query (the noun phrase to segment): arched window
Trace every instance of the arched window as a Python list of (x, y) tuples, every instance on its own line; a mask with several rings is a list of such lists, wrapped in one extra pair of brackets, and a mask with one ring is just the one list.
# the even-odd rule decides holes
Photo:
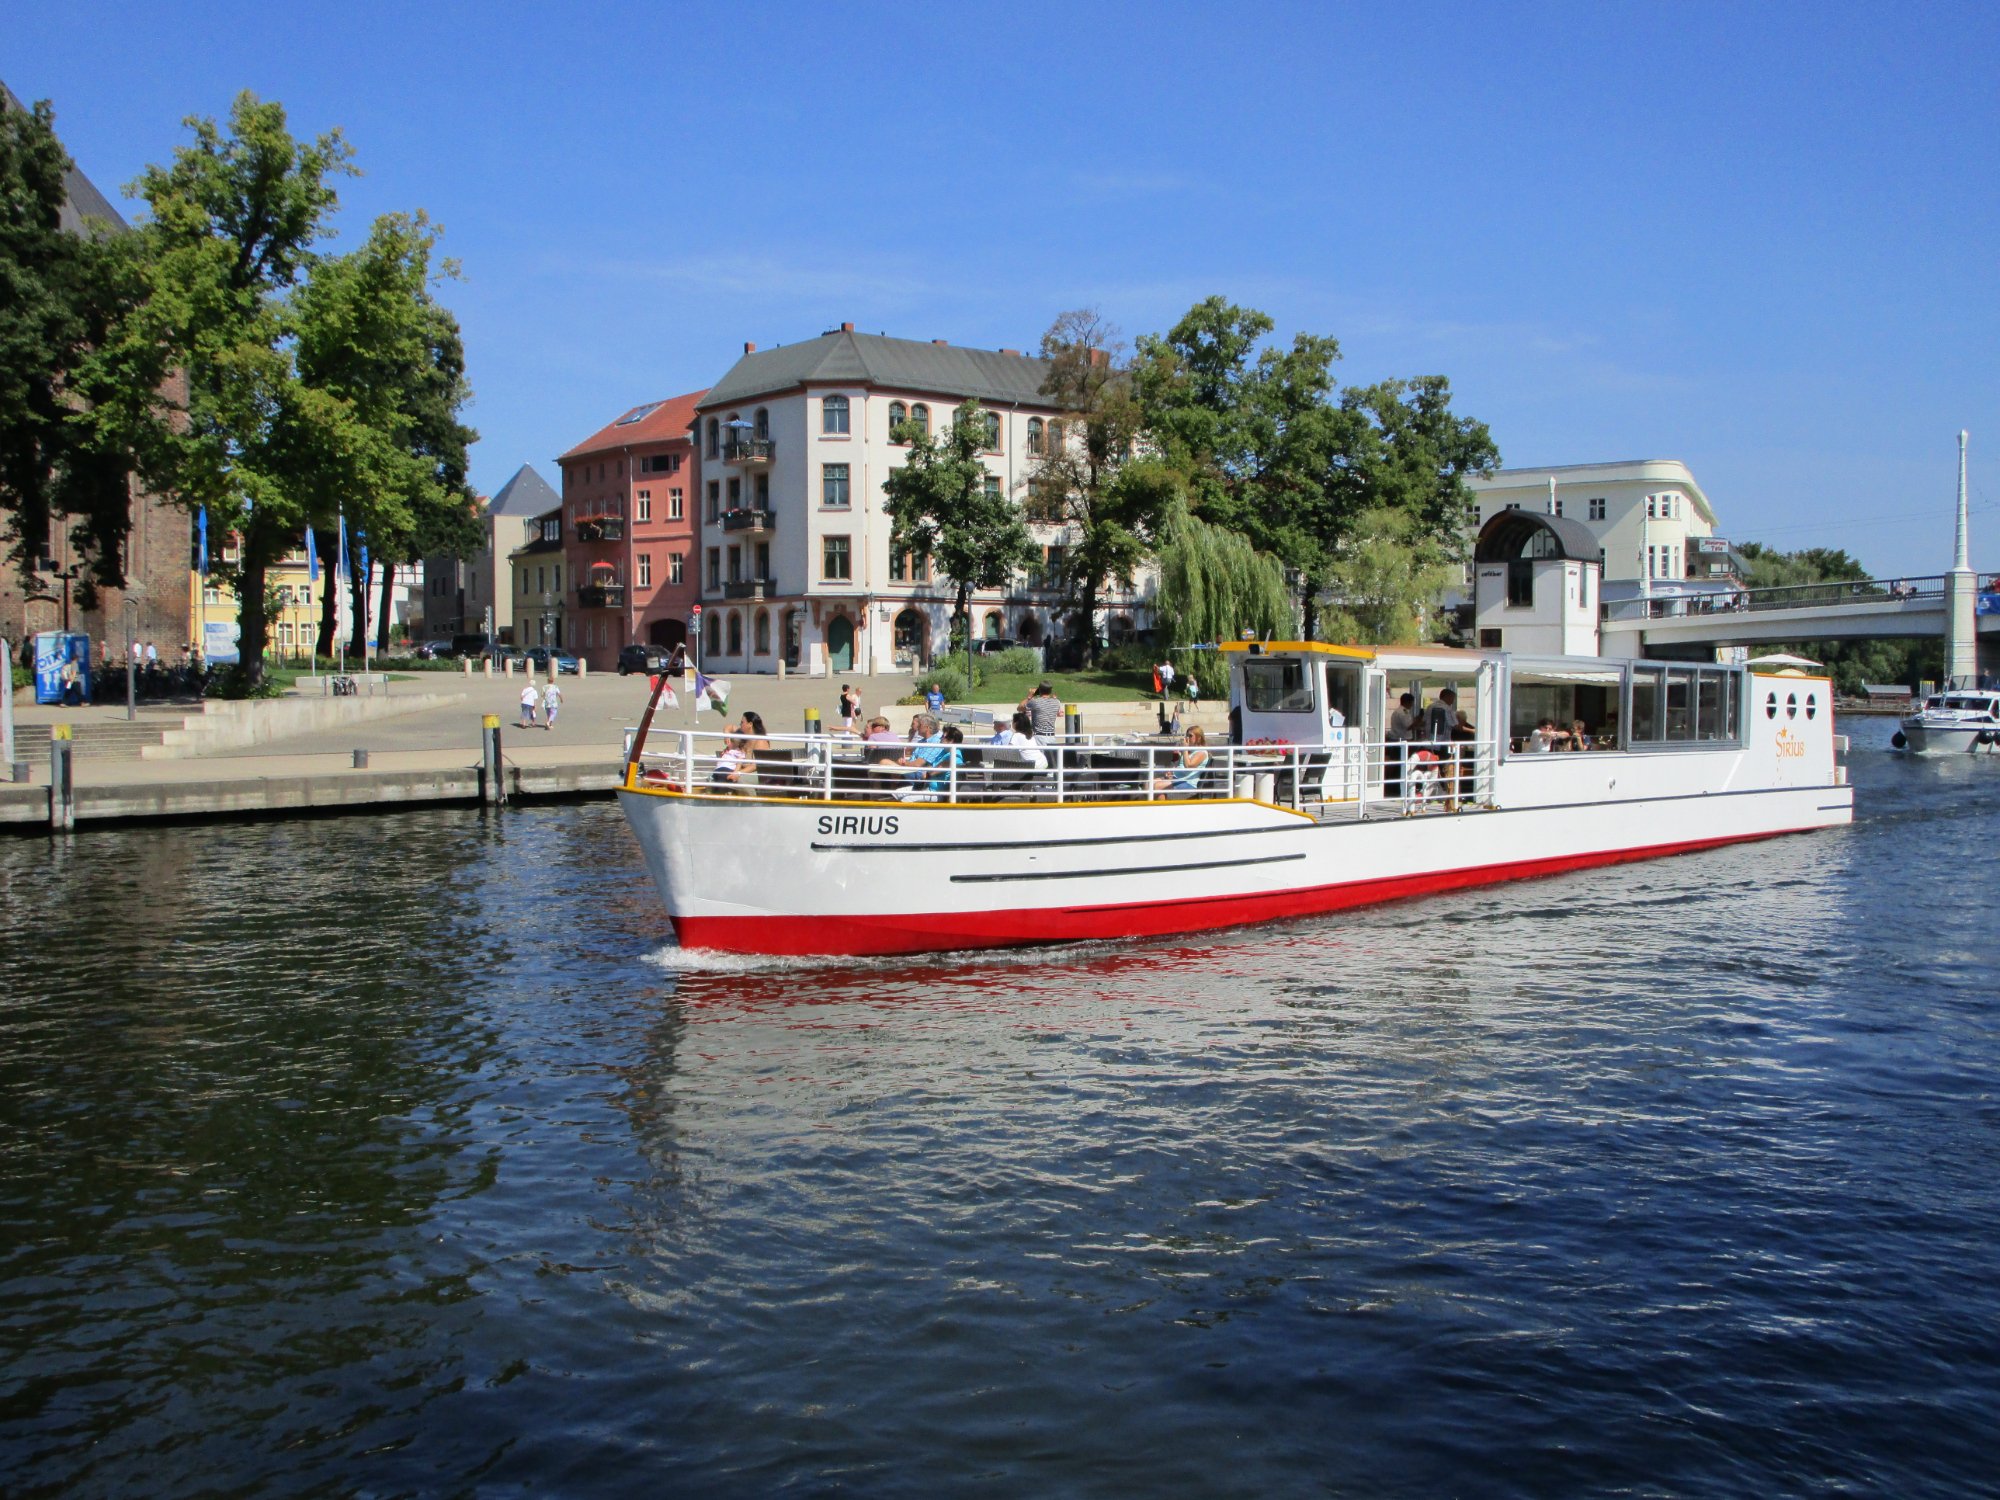
[(755, 614), (754, 631), (755, 652), (760, 655), (769, 655), (771, 650), (771, 640), (770, 619), (767, 611), (760, 610)]
[(727, 632), (728, 636), (728, 654), (732, 656), (740, 656), (742, 652), (742, 618), (738, 612), (730, 611), (728, 618)]
[(756, 410), (753, 421), (755, 437), (760, 440), (769, 440), (769, 413), (767, 408), (760, 407)]
[(1002, 639), (1004, 631), (1004, 617), (997, 611), (989, 611), (985, 617), (983, 631), (984, 638), (990, 640)]
[(908, 419), (908, 411), (904, 403), (899, 401), (891, 403), (888, 410), (889, 431), (894, 442), (896, 430)]
[(922, 403), (917, 403), (911, 408), (910, 419), (916, 425), (923, 436), (928, 437), (930, 433), (930, 412), (928, 406)]
[(984, 445), (988, 451), (1000, 451), (1001, 421), (999, 415), (993, 412), (985, 412), (983, 416), (985, 435)]
[(845, 395), (828, 395), (822, 401), (822, 429), (825, 434), (843, 435), (849, 433), (849, 401)]
[(1044, 424), (1041, 418), (1030, 418), (1027, 424), (1027, 432), (1026, 436), (1028, 452), (1038, 455), (1044, 453)]
[(721, 622), (719, 613), (711, 612), (706, 615), (706, 625), (704, 651), (711, 656), (720, 654), (721, 644)]
[(1064, 424), (1058, 420), (1051, 420), (1048, 425), (1048, 434), (1047, 438), (1048, 446), (1051, 452), (1059, 453), (1063, 451), (1064, 433)]

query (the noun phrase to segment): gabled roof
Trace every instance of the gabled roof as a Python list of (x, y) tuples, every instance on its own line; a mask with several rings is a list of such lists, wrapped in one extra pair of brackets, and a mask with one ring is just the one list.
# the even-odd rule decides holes
[(532, 466), (524, 464), (492, 498), (486, 509), (490, 515), (527, 517), (541, 514), (560, 505), (560, 498)]
[(562, 454), (561, 459), (621, 449), (629, 445), (687, 439), (696, 407), (705, 393), (696, 392), (644, 403), (621, 414), (610, 423)]
[(1054, 404), (1041, 390), (1049, 369), (1047, 361), (1021, 354), (862, 334), (845, 327), (797, 344), (744, 354), (699, 403), (703, 411), (809, 385), (864, 385), (1000, 403), (1048, 407)]
[[(129, 232), (129, 226), (114, 206), (73, 163), (64, 175), (66, 200), (59, 211), (58, 222), (62, 229), (76, 233), (106, 232), (116, 234)], [(27, 111), (27, 107), (0, 81), (0, 101), (7, 109)]]

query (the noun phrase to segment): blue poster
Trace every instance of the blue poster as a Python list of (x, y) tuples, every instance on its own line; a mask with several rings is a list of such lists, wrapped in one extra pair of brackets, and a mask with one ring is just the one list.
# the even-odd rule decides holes
[(89, 702), (91, 689), (90, 644), (88, 636), (80, 633), (42, 632), (33, 637), (36, 703), (43, 705), (79, 705)]
[(2000, 592), (1987, 592), (1979, 595), (1977, 601), (1977, 613), (1981, 615), (2000, 615)]
[(212, 665), (236, 665), (240, 659), (239, 647), (240, 627), (236, 621), (205, 621), (203, 628), (202, 654), (205, 661)]

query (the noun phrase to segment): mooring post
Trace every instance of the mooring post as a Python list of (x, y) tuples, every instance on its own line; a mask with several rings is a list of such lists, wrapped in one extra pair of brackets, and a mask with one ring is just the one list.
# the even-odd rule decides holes
[(806, 735), (815, 737), (821, 734), (821, 716), (819, 710), (815, 707), (807, 707), (804, 711), (804, 731)]
[(482, 786), (483, 800), (490, 805), (499, 805), (505, 802), (505, 792), (501, 780), (501, 733), (499, 715), (489, 714), (483, 717), (483, 775)]
[(1080, 711), (1076, 704), (1064, 704), (1064, 730), (1066, 737), (1074, 740), (1080, 733)]
[(73, 747), (71, 725), (55, 724), (51, 731), (50, 824), (52, 831), (70, 831), (74, 825), (74, 791), (72, 775)]

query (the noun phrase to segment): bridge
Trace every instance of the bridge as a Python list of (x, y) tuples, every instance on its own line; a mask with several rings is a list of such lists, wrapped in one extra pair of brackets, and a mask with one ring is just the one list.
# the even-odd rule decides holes
[[(1679, 595), (1614, 601), (1603, 605), (1600, 629), (1606, 655), (1678, 654), (1722, 646), (1761, 646), (1788, 642), (1946, 636), (1950, 602), (1950, 574), (1890, 580), (1854, 580), (1757, 589), (1694, 597)], [(1976, 630), (1985, 654), (2000, 637), (2000, 575), (1990, 570), (1976, 574), (1983, 588), (1977, 595)]]

